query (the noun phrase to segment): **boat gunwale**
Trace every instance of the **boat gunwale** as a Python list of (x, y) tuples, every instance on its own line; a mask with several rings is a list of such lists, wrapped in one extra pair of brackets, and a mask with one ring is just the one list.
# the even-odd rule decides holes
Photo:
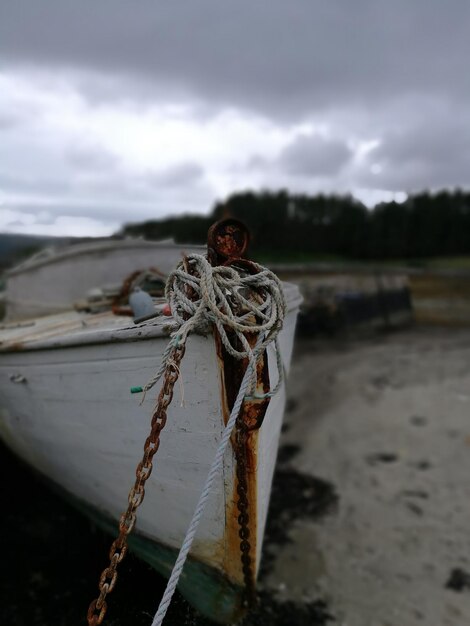
[[(2, 342), (0, 333), (0, 354), (10, 354), (44, 350), (62, 349), (104, 344), (114, 344), (136, 342), (159, 338), (168, 338), (170, 334), (175, 328), (172, 317), (166, 317), (163, 321), (161, 316), (157, 320), (149, 320), (138, 325), (108, 328), (97, 328), (85, 330), (85, 328), (72, 329), (63, 335), (57, 334), (44, 339), (27, 338), (23, 340), (20, 335), (16, 341), (15, 338)], [(287, 311), (291, 312), (298, 308), (303, 300), (297, 285), (290, 283), (282, 283), (287, 296)], [(29, 320), (22, 320), (19, 324), (27, 324)], [(128, 323), (132, 323), (130, 317)], [(29, 321), (34, 323), (34, 319)]]
[(170, 248), (183, 251), (201, 249), (205, 254), (207, 247), (200, 244), (184, 244), (167, 241), (157, 241), (133, 239), (128, 240), (124, 240), (91, 242), (72, 244), (56, 250), (52, 249), (48, 256), (27, 259), (15, 267), (8, 269), (5, 273), (7, 279), (30, 271), (48, 265), (78, 256), (116, 250), (122, 248), (139, 250), (157, 248), (165, 249)]
[[(140, 324), (133, 327), (127, 326), (120, 328), (109, 328), (98, 330), (91, 330), (88, 332), (78, 332), (66, 334), (61, 336), (56, 335), (45, 339), (34, 339), (24, 342), (20, 338), (16, 341), (12, 340), (3, 346), (0, 340), (0, 354), (6, 354), (44, 350), (63, 349), (81, 347), (104, 344), (128, 343), (160, 338), (167, 338), (174, 328), (169, 319), (168, 323), (151, 324), (149, 325)], [(144, 328), (146, 332), (142, 332)]]

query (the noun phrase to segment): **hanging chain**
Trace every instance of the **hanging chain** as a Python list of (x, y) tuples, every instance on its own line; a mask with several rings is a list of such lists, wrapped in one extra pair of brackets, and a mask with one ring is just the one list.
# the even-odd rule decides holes
[(252, 565), (249, 523), (249, 509), (247, 470), (246, 447), (249, 429), (244, 420), (243, 410), (236, 421), (236, 444), (235, 448), (236, 464), (237, 488), (238, 499), (237, 506), (239, 513), (238, 517), (240, 545), (240, 556), (244, 581), (246, 605), (251, 606), (256, 602), (256, 597), (255, 582)]
[(118, 536), (111, 546), (109, 554), (110, 562), (109, 566), (102, 571), (98, 587), (100, 591), (99, 597), (91, 602), (87, 615), (88, 626), (96, 626), (102, 623), (107, 609), (106, 596), (114, 589), (117, 578), (117, 566), (125, 557), (127, 550), (127, 538), (135, 526), (137, 509), (144, 499), (146, 482), (150, 476), (153, 468), (152, 460), (160, 445), (160, 433), (167, 422), (167, 410), (173, 398), (174, 386), (179, 376), (179, 366), (185, 352), (185, 344), (176, 346), (165, 370), (163, 383), (151, 421), (151, 431), (144, 445), (144, 454), (136, 469), (136, 479), (134, 485), (129, 493), (127, 510), (123, 514), (120, 519)]

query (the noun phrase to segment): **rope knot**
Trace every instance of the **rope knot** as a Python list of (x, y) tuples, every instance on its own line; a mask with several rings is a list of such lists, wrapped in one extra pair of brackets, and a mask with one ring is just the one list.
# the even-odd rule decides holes
[[(236, 359), (248, 359), (252, 373), (249, 395), (254, 397), (256, 385), (256, 364), (270, 342), (274, 341), (278, 358), (279, 380), (271, 395), (277, 391), (282, 380), (282, 368), (277, 342), (277, 336), (282, 327), (287, 308), (280, 280), (268, 269), (255, 263), (250, 263), (250, 273), (243, 268), (243, 261), (237, 266), (212, 266), (203, 255), (191, 254), (186, 257), (168, 277), (165, 289), (165, 296), (169, 304), (176, 328), (172, 334), (172, 339), (164, 355), (162, 366), (156, 376), (144, 388), (145, 392), (151, 388), (161, 376), (175, 346), (184, 344), (191, 332), (206, 334), (215, 326), (228, 353)], [(246, 334), (258, 337), (253, 348), (248, 340)]]

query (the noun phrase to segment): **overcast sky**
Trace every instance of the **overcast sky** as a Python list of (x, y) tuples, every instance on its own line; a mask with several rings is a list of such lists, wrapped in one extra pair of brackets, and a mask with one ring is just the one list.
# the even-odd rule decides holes
[(464, 0), (131, 0), (0, 0), (0, 231), (65, 235), (108, 235), (123, 223), (187, 212), (208, 212), (215, 201), (237, 190), (287, 187), (294, 191), (349, 191), (369, 205), (384, 199), (404, 199), (408, 191), (470, 185), (470, 2)]

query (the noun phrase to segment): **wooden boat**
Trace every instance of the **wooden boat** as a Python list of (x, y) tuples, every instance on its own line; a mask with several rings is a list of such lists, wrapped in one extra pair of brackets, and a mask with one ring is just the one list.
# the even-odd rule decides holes
[[(172, 318), (158, 317), (138, 324), (108, 312), (90, 314), (70, 312), (4, 325), (0, 330), (0, 436), (17, 454), (55, 484), (61, 491), (98, 524), (115, 534), (116, 522), (122, 513), (148, 431), (154, 401), (149, 395), (141, 407), (129, 388), (144, 383), (153, 375), (167, 346)], [(146, 499), (139, 511), (136, 529), (129, 539), (129, 546), (163, 575), (169, 575), (220, 440), (228, 416), (234, 377), (215, 334), (206, 335), (190, 335), (181, 368), (181, 399), (177, 384), (153, 471), (146, 485)], [(244, 580), (241, 566), (236, 485), (236, 461), (233, 446), (229, 446), (224, 458), (223, 469), (211, 496), (178, 588), (199, 611), (220, 623), (234, 623), (243, 613)], [(262, 543), (285, 400), (285, 390), (283, 386), (269, 402), (262, 426), (249, 432), (246, 444), (251, 555), (255, 577), (260, 564)], [(283, 363), (287, 370), (291, 357), (296, 317), (301, 299), (296, 285), (284, 284), (287, 312), (279, 340)], [(276, 370), (276, 353), (272, 346), (267, 349), (267, 370), (274, 379)]]
[(206, 251), (204, 246), (175, 244), (172, 240), (162, 241), (149, 241), (138, 239), (109, 239), (69, 245), (61, 248), (45, 248), (6, 273), (7, 281), (5, 293), (6, 319), (11, 320), (25, 319), (69, 310), (77, 300), (85, 297), (88, 291), (94, 288), (109, 287), (115, 290), (133, 270), (154, 267), (165, 277), (181, 259), (184, 254), (195, 252), (202, 254)]

